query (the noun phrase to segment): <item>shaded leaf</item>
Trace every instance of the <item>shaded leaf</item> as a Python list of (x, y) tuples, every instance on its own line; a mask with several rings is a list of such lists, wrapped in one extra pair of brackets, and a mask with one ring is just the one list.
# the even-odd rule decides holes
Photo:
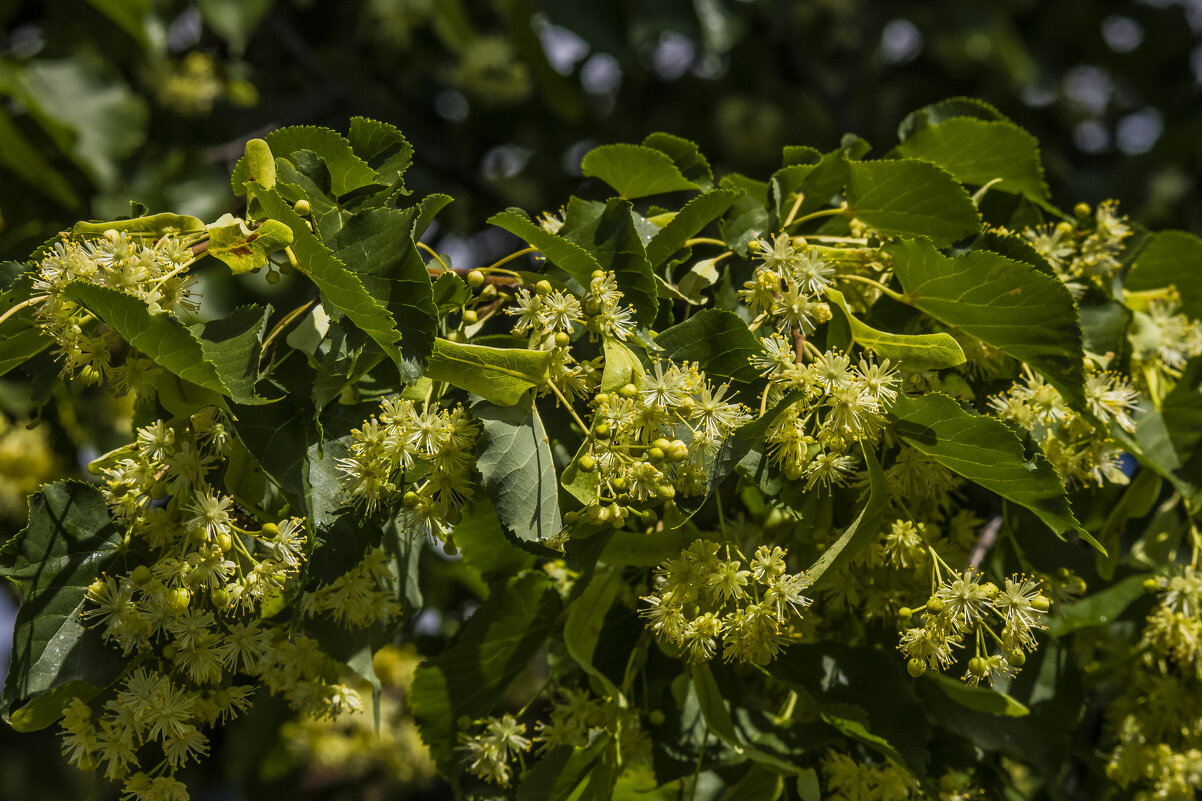
[(505, 528), (519, 540), (533, 542), (545, 540), (557, 534), (562, 528), (558, 499), (558, 480), (547, 435), (536, 406), (498, 406), (485, 402), (478, 402), (471, 407), (472, 414), (481, 421), (483, 429), (478, 441), (477, 462), (485, 489), (492, 500), (498, 516)]
[(440, 766), (447, 771), (456, 758), (454, 751), (458, 718), (465, 715), (473, 720), (488, 715), (501, 700), (503, 691), (523, 671), (533, 655), (553, 630), (560, 605), (559, 595), (545, 574), (528, 572), (510, 578), (489, 600), (468, 619), (450, 645), (437, 656), (426, 661), (417, 668), (408, 699), (423, 740)]
[(588, 286), (593, 272), (604, 269), (597, 258), (579, 245), (560, 236), (548, 232), (533, 222), (522, 212), (515, 210), (508, 210), (489, 217), (488, 223), (504, 229), (536, 248), (550, 261), (580, 283), (582, 288)]
[(1148, 291), (1174, 286), (1181, 297), (1181, 311), (1196, 320), (1202, 320), (1202, 239), (1192, 234), (1178, 231), (1166, 231), (1151, 235), (1147, 243), (1138, 253), (1124, 281), (1124, 288), (1129, 291)]
[[(45, 727), (57, 720), (70, 696), (85, 697), (112, 681), (126, 664), (116, 651), (104, 645), (99, 632), (85, 626), (80, 616), (89, 586), (113, 562), (123, 544), (124, 532), (112, 523), (103, 495), (97, 487), (65, 480), (45, 487), (30, 497), (28, 526), (0, 549), (0, 574), (13, 580), (21, 590), (21, 604), (16, 617), (11, 656), (0, 705), (4, 719), (27, 730)], [(51, 700), (20, 715), (17, 707), (55, 689), (61, 690)]]
[(271, 307), (246, 306), (234, 310), (229, 316), (196, 327), (204, 359), (215, 367), (230, 395), (236, 402), (244, 404), (263, 402), (255, 395), (254, 387), (258, 379), (262, 341), (271, 312)]
[(615, 197), (604, 204), (573, 198), (569, 202), (565, 222), (560, 235), (589, 251), (604, 269), (612, 270), (625, 299), (633, 308), (636, 322), (641, 326), (650, 326), (654, 320), (658, 309), (657, 290), (653, 272), (647, 257), (644, 241), (636, 226), (632, 207), (629, 202)]
[(762, 346), (743, 320), (733, 313), (722, 309), (704, 309), (683, 322), (664, 331), (655, 338), (656, 344), (663, 348), (667, 356), (675, 362), (689, 361), (697, 362), (711, 380), (726, 379), (748, 387), (761, 383), (761, 377), (750, 360), (763, 352)]
[(643, 139), (642, 145), (662, 152), (670, 157), (685, 179), (694, 183), (702, 190), (708, 192), (713, 189), (713, 176), (710, 166), (696, 144), (686, 139), (662, 132), (653, 132)]
[(181, 235), (204, 232), (206, 228), (204, 222), (195, 217), (170, 213), (162, 213), (125, 220), (84, 222), (77, 222), (72, 228), (72, 239), (77, 240), (99, 237), (109, 230), (124, 232), (132, 236), (157, 239), (167, 234)]
[(985, 687), (975, 686), (936, 671), (928, 671), (925, 675), (939, 686), (950, 698), (966, 708), (989, 714), (1008, 717), (1022, 717), (1029, 714), (1028, 708), (1007, 694)]
[(880, 532), (890, 497), (884, 474), (872, 447), (863, 447), (869, 483), (868, 495), (864, 506), (857, 518), (806, 572), (815, 586), (828, 571), (848, 562), (862, 547), (875, 541)]

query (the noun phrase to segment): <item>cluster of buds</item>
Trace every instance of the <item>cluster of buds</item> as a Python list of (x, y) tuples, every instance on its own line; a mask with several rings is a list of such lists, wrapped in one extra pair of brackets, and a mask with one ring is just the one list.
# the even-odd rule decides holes
[(706, 661), (714, 657), (721, 640), (724, 660), (764, 664), (772, 660), (789, 640), (789, 631), (812, 601), (802, 593), (811, 584), (806, 573), (788, 573), (785, 558), (787, 553), (783, 548), (762, 546), (756, 550), (746, 570), (743, 566), (743, 555), (731, 559), (731, 549), (727, 546), (724, 559), (718, 555), (723, 546), (711, 541), (697, 540), (675, 559), (668, 559), (656, 571), (655, 591), (642, 599), (649, 605), (640, 612), (659, 639), (678, 648), (689, 662)]
[[(949, 569), (947, 577), (940, 577), (936, 562), (936, 587), (928, 601), (916, 609), (902, 608), (899, 613), (903, 620), (922, 613), (924, 625), (907, 629), (902, 633), (899, 648), (909, 659), (907, 667), (911, 675), (920, 677), (928, 668), (938, 670), (955, 662), (953, 648), (962, 646), (966, 637), (971, 636), (975, 644), (975, 654), (969, 661), (967, 671), (962, 678), (974, 685), (987, 678), (992, 685), (1011, 679), (1026, 661), (1026, 653), (1036, 649), (1035, 630), (1046, 628), (1042, 621), (1050, 607), (1050, 601), (1041, 591), (1041, 585), (1034, 579), (1019, 575), (1005, 579), (1003, 589), (991, 582), (983, 582), (979, 573), (972, 570), (963, 573)], [(1001, 624), (1001, 634), (997, 633), (988, 621), (991, 615)], [(989, 654), (987, 635), (998, 647), (998, 651)]]

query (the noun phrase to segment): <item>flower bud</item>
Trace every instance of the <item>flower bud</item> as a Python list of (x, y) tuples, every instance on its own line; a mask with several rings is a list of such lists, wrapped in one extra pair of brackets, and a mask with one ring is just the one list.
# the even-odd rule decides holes
[(609, 395), (606, 393), (598, 393), (591, 401), (592, 405), (599, 406), (607, 404), (609, 401)]
[(916, 658), (911, 658), (907, 663), (907, 671), (909, 675), (915, 678), (921, 677), (927, 670), (927, 663), (923, 660)]
[(1075, 217), (1080, 221), (1085, 221), (1091, 216), (1092, 211), (1089, 205), (1083, 202), (1080, 202), (1074, 206), (1073, 212)]
[(571, 337), (565, 332), (556, 332), (554, 336), (554, 342), (556, 347), (563, 348), (568, 347), (571, 343)]
[(675, 487), (669, 483), (664, 483), (657, 486), (656, 491), (658, 497), (663, 500), (670, 500), (674, 498), (676, 493)]
[(179, 587), (171, 590), (166, 601), (169, 609), (176, 614), (180, 614), (187, 610), (190, 604), (191, 592), (187, 588)]
[(671, 446), (670, 441), (665, 438), (661, 437), (655, 440), (651, 443), (651, 447), (658, 448), (661, 450), (666, 452)]
[(305, 199), (299, 199), (293, 204), (293, 208), (297, 214), (304, 216), (308, 216), (312, 213), (311, 203)]
[(632, 383), (627, 383), (621, 387), (618, 391), (619, 396), (624, 399), (631, 399), (637, 396), (638, 390), (636, 386)]
[(590, 473), (594, 471), (596, 466), (596, 459), (590, 454), (586, 454), (580, 458), (578, 465), (581, 470), (586, 473)]
[(280, 274), (277, 272), (269, 269), (265, 274), (264, 277), (266, 281), (269, 285), (275, 285), (279, 283), (280, 279)]
[(626, 490), (628, 484), (627, 480), (624, 476), (618, 475), (613, 478), (610, 483), (614, 490), (621, 492)]
[(660, 726), (665, 722), (666, 718), (665, 713), (659, 709), (653, 709), (648, 715), (648, 722), (654, 726)]
[(224, 609), (228, 608), (232, 600), (229, 591), (224, 588), (218, 588), (210, 591), (210, 598), (214, 605), (219, 609)]
[(543, 297), (549, 294), (553, 291), (553, 287), (548, 280), (542, 279), (535, 284), (535, 293)]
[(987, 677), (988, 672), (988, 662), (984, 657), (976, 656), (969, 660), (968, 668), (968, 672), (979, 679)]
[(485, 282), (485, 275), (479, 270), (471, 270), (467, 275), (467, 282), (470, 287), (475, 288), (481, 287)]
[(926, 606), (927, 611), (933, 614), (938, 615), (943, 611), (944, 607), (943, 601), (933, 596), (927, 603)]
[(412, 509), (417, 507), (420, 501), (420, 498), (416, 492), (409, 490), (403, 494), (402, 502), (405, 508)]
[(1008, 664), (1014, 667), (1019, 668), (1025, 664), (1026, 657), (1023, 651), (1016, 649), (1006, 653), (1005, 657)]
[(595, 438), (601, 440), (606, 440), (610, 438), (611, 434), (611, 429), (609, 423), (605, 422), (602, 422), (595, 425), (592, 432)]
[(478, 322), (478, 315), (476, 311), (472, 310), (465, 310), (462, 315), (463, 324), (472, 325)]
[(673, 462), (683, 462), (688, 458), (689, 454), (687, 445), (681, 440), (677, 439), (672, 441), (666, 452), (669, 460)]
[(664, 461), (666, 457), (665, 451), (658, 447), (650, 447), (646, 453), (646, 460), (653, 464), (658, 464)]
[(1050, 600), (1046, 597), (1042, 595), (1037, 595), (1031, 602), (1031, 606), (1038, 611), (1043, 612), (1047, 612), (1050, 607)]

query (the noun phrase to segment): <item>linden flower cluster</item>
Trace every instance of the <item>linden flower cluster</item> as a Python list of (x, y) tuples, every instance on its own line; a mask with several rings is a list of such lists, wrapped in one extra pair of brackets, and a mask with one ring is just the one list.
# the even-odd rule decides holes
[[(1014, 423), (1030, 432), (1062, 479), (1070, 483), (1104, 485), (1108, 483), (1126, 484), (1129, 480), (1120, 465), (1123, 449), (1116, 442), (1067, 405), (1058, 391), (1024, 365), (1025, 377), (1006, 392), (989, 398), (989, 404), (996, 417)], [(1130, 414), (1138, 404), (1139, 394), (1124, 378), (1113, 372), (1091, 372), (1086, 376), (1085, 391), (1088, 408), (1104, 425), (1113, 422), (1129, 434), (1135, 430), (1135, 423)]]
[(761, 255), (752, 278), (738, 294), (758, 321), (770, 319), (775, 326), (786, 332), (797, 330), (804, 334), (812, 333), (817, 325), (832, 319), (829, 306), (817, 298), (831, 284), (835, 269), (818, 256), (813, 249), (807, 249), (801, 239), (802, 250), (797, 250), (798, 241), (784, 233), (778, 233), (771, 242), (761, 239), (756, 241), (753, 249)]
[[(290, 636), (286, 625), (267, 624), (262, 617), (262, 602), (285, 591), (304, 561), (307, 538), (300, 518), (265, 524), (256, 530), (214, 483), (232, 442), (226, 421), (217, 410), (208, 407), (175, 426), (161, 421), (137, 430), (136, 442), (102, 459), (103, 489), (111, 516), (126, 528), (134, 545), (126, 554), (147, 553), (150, 557), (123, 575), (105, 575), (89, 586), (84, 620), (136, 661), (96, 712), (78, 697), (68, 705), (63, 723), (64, 751), (73, 765), (101, 769), (106, 778), (125, 781), (123, 798), (141, 801), (188, 798), (185, 787), (173, 777), (176, 770), (208, 754), (208, 729), (247, 710), (256, 686), (239, 682), (239, 676), (251, 676), (307, 715), (330, 716), (363, 708), (357, 692), (337, 678), (344, 670), (306, 636)], [(154, 742), (162, 752), (151, 775), (136, 770)]]
[(401, 607), (397, 600), (396, 581), (387, 552), (381, 548), (374, 548), (368, 551), (363, 561), (330, 583), (304, 594), (299, 603), (300, 612), (308, 617), (326, 617), (346, 628), (367, 628), (378, 622), (390, 620), (400, 614)]
[(846, 754), (830, 751), (822, 761), (822, 771), (829, 797), (835, 801), (904, 801), (923, 797), (917, 782), (906, 769), (891, 761), (873, 765), (858, 761)]
[(501, 717), (491, 717), (475, 721), (472, 727), (484, 729), (473, 736), (464, 731), (460, 733), (460, 748), (464, 753), (464, 760), (472, 774), (486, 781), (502, 786), (508, 786), (512, 777), (512, 762), (519, 761), (524, 770), (523, 753), (531, 748), (531, 740), (525, 736), (526, 725), (518, 721), (514, 715), (507, 714)]
[[(927, 519), (920, 521), (896, 519), (884, 527), (874, 546), (861, 549), (847, 563), (828, 573), (822, 593), (824, 609), (835, 611), (843, 609), (854, 610), (866, 620), (894, 621), (905, 600), (922, 591), (928, 582), (935, 551), (944, 560), (954, 563), (966, 561), (972, 544), (976, 538), (982, 521), (965, 508), (949, 514), (932, 505), (924, 510)], [(832, 531), (828, 538), (818, 543), (821, 547), (830, 547), (837, 533)]]
[(709, 473), (706, 468), (722, 443), (746, 417), (746, 409), (727, 397), (728, 385), (714, 387), (694, 364), (658, 363), (642, 377), (639, 386), (627, 383), (614, 393), (599, 393), (592, 399), (595, 409), (587, 443), (576, 464), (585, 474), (595, 474), (595, 498), (584, 513), (593, 524), (609, 523), (621, 527), (630, 511), (629, 505), (672, 500), (676, 495), (695, 496), (704, 493)]
[(404, 527), (445, 541), (461, 515), (460, 509), (472, 496), (471, 472), (475, 462), (474, 449), (479, 427), (460, 406), (449, 411), (433, 405), (420, 410), (412, 401), (400, 397), (382, 401), (379, 414), (368, 419), (362, 427), (351, 432), (350, 455), (337, 461), (338, 467), (344, 474), (343, 491), (356, 503), (364, 505), (370, 514), (382, 506), (389, 506), (399, 496), (403, 507), (401, 516)]
[(764, 400), (765, 407), (797, 394), (801, 396), (776, 416), (765, 437), (771, 458), (791, 481), (806, 478), (807, 488), (845, 484), (857, 462), (848, 452), (856, 442), (874, 439), (883, 427), (885, 409), (897, 398), (898, 375), (887, 359), (878, 364), (862, 357), (855, 367), (846, 355), (833, 351), (817, 354), (809, 364), (798, 363), (791, 343), (777, 333), (762, 339), (766, 354), (755, 358), (756, 365), (770, 381)]
[(69, 240), (56, 242), (38, 265), (38, 274), (32, 283), (36, 294), (31, 300), (40, 302), (36, 315), (42, 329), (56, 344), (64, 376), (78, 376), (88, 384), (98, 384), (108, 379), (115, 394), (124, 395), (131, 391), (141, 393), (150, 387), (155, 365), (149, 360), (132, 354), (120, 365), (112, 365), (112, 349), (117, 340), (116, 334), (101, 328), (89, 311), (62, 295), (64, 288), (76, 281), (98, 285), (134, 296), (146, 302), (152, 313), (168, 313), (178, 309), (196, 311), (199, 302), (192, 293), (194, 278), (187, 271), (195, 257), (187, 240), (168, 234), (150, 245), (121, 231), (109, 230), (102, 238), (80, 242)]
[(613, 698), (596, 698), (583, 689), (561, 689), (552, 700), (549, 720), (537, 723), (538, 734), (533, 738), (544, 752), (560, 745), (578, 748), (588, 745), (591, 731), (605, 730), (618, 739), (622, 764), (647, 764), (651, 761), (652, 744), (648, 735), (643, 731), (637, 710), (620, 704)]
[(1120, 267), (1119, 256), (1124, 248), (1124, 242), (1132, 233), (1125, 217), (1117, 215), (1117, 201), (1110, 200), (1101, 203), (1091, 216), (1088, 206), (1081, 204), (1076, 209), (1077, 223), (1063, 222), (1024, 229), (1022, 235), (1052, 266), (1076, 299), (1083, 295), (1090, 281), (1103, 288)]
[[(1177, 378), (1189, 359), (1202, 355), (1202, 321), (1195, 320), (1180, 312), (1180, 302), (1176, 291), (1170, 291), (1161, 296), (1150, 298), (1146, 310), (1133, 310), (1133, 322), (1129, 335), (1133, 350), (1133, 361), (1157, 373)], [(1156, 380), (1149, 376), (1149, 383)]]
[(747, 567), (743, 567), (744, 556), (736, 551), (739, 558), (731, 558), (727, 547), (725, 560), (717, 554), (723, 546), (711, 541), (697, 540), (677, 558), (667, 560), (656, 569), (656, 591), (642, 599), (649, 605), (640, 611), (658, 638), (679, 648), (689, 662), (703, 662), (714, 657), (721, 639), (724, 661), (765, 663), (771, 661), (789, 640), (789, 630), (812, 601), (802, 593), (811, 584), (806, 573), (794, 574), (787, 572), (786, 551), (779, 547), (762, 546), (756, 550)]
[(1148, 580), (1146, 588), (1158, 593), (1158, 604), (1147, 620), (1136, 665), (1122, 695), (1108, 709), (1111, 726), (1117, 741), (1106, 768), (1107, 776), (1125, 789), (1134, 787), (1134, 798), (1144, 801), (1155, 799), (1194, 799), (1202, 790), (1202, 661), (1202, 573), (1193, 567), (1182, 567), (1170, 575)]
[[(1003, 589), (990, 582), (982, 582), (980, 574), (972, 569), (963, 573), (947, 568), (947, 575), (940, 574), (938, 553), (931, 552), (937, 558), (934, 564), (935, 588), (927, 603), (916, 609), (902, 609), (899, 614), (904, 618), (923, 612), (923, 626), (910, 628), (902, 633), (899, 648), (909, 660), (907, 667), (912, 676), (921, 676), (928, 668), (940, 669), (955, 662), (953, 648), (963, 645), (965, 637), (971, 634), (975, 643), (975, 654), (970, 660), (963, 680), (975, 685), (985, 678), (994, 686), (1013, 677), (1025, 662), (1026, 653), (1036, 649), (1035, 630), (1046, 628), (1042, 621), (1050, 606), (1050, 601), (1041, 591), (1040, 583), (1029, 577), (1018, 575), (1005, 579)], [(988, 622), (990, 614), (1001, 624), (1000, 636)], [(987, 637), (1000, 647), (998, 653), (988, 653)]]
[(624, 342), (634, 330), (633, 314), (629, 307), (622, 305), (623, 296), (612, 272), (594, 271), (581, 299), (568, 292), (553, 289), (549, 281), (539, 281), (534, 290), (520, 289), (514, 303), (505, 313), (517, 318), (513, 326), (514, 334), (530, 334), (534, 348), (551, 352), (552, 356), (548, 370), (548, 385), (540, 389), (540, 394), (554, 392), (567, 402), (590, 395), (600, 381), (598, 370), (601, 359), (578, 362), (571, 352), (574, 333), (580, 324), (594, 337), (600, 336)]

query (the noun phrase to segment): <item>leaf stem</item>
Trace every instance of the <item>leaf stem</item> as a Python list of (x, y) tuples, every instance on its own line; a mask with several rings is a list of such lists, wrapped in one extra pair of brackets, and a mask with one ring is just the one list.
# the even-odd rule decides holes
[(836, 277), (840, 280), (848, 280), (863, 283), (872, 286), (880, 291), (887, 296), (897, 301), (911, 305), (904, 295), (895, 291), (881, 283), (873, 279), (862, 276), (851, 274), (841, 274)]
[(801, 192), (797, 192), (795, 201), (787, 217), (782, 226), (782, 230), (787, 229), (793, 222), (800, 209), (802, 203), (803, 203), (805, 195)]
[(726, 243), (720, 239), (704, 237), (695, 237), (686, 240), (683, 245), (685, 247), (690, 247), (703, 244), (727, 247)]
[(316, 299), (313, 299), (289, 312), (285, 317), (278, 322), (262, 343), (262, 348), (266, 348), (284, 329), (316, 303)]
[(569, 413), (585, 434), (589, 433), (590, 429), (579, 416), (573, 408), (571, 404), (552, 381), (548, 381), (547, 385), (562, 403)]
[(826, 209), (816, 211), (806, 215), (787, 224), (786, 227), (791, 227), (794, 225), (799, 225), (806, 222), (827, 217), (838, 216), (846, 216), (848, 209), (841, 207), (840, 208)]
[(423, 242), (417, 240), (416, 246), (429, 254), (441, 265), (443, 269), (449, 271), (451, 269), (437, 252)]
[[(481, 272), (495, 271), (502, 265), (527, 254), (540, 252), (538, 248), (530, 246), (510, 254), (498, 260), (492, 264), (486, 267), (480, 268)], [(516, 277), (521, 278), (518, 274), (509, 270), (503, 270), (507, 273)]]
[(11, 307), (0, 316), (0, 325), (18, 311), (46, 300), (50, 296), (46, 295), (39, 295), (27, 299)]

